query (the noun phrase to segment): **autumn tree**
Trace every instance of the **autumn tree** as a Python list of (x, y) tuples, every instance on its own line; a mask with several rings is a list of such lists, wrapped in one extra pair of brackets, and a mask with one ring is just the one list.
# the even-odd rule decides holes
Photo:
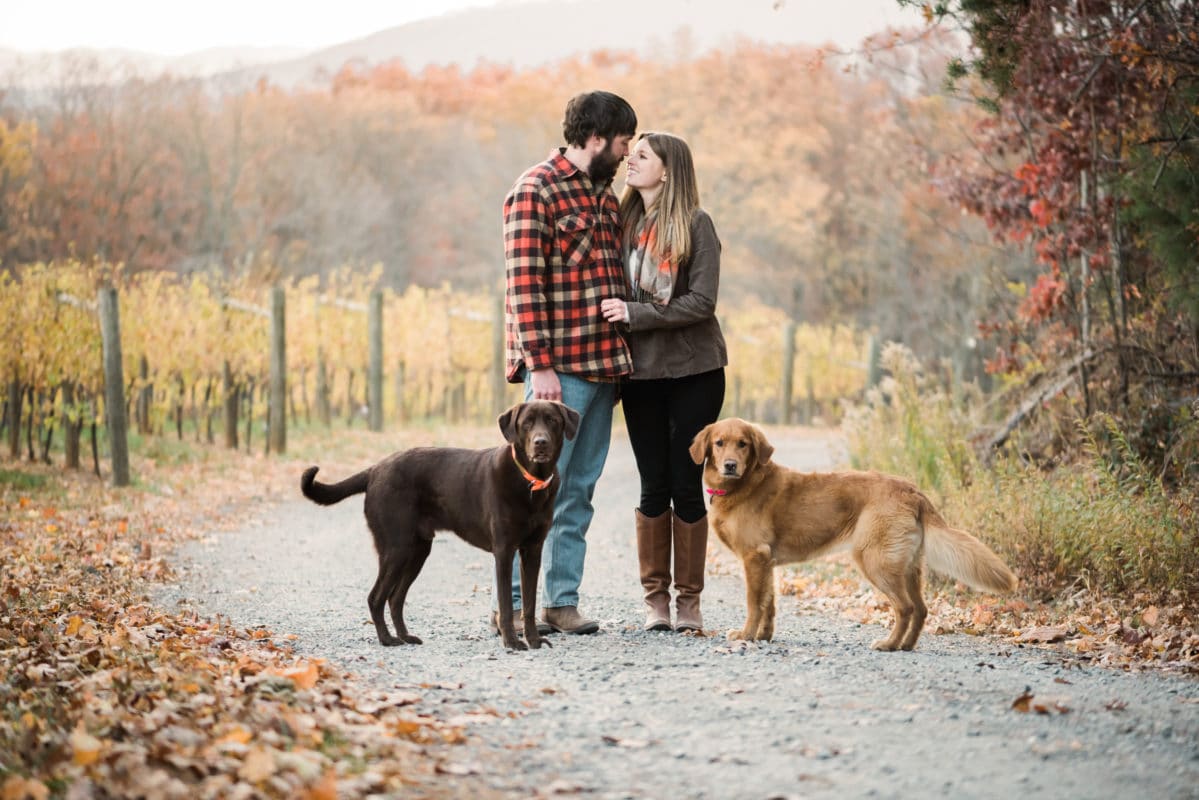
[(1143, 455), (1165, 463), (1190, 426), (1186, 395), (1199, 371), (1199, 288), (1193, 267), (1199, 252), (1199, 151), (1195, 143), (1199, 117), (1194, 109), (1199, 75), (1199, 3), (1158, 0), (1095, 2), (1088, 0), (964, 0), (931, 5), (930, 16), (959, 22), (970, 34), (974, 51), (951, 70), (954, 77), (976, 76), (982, 81), (978, 99), (993, 112), (978, 129), (989, 160), (957, 181), (953, 195), (985, 221), (1002, 241), (1029, 243), (1041, 271), (1016, 317), (996, 326), (1000, 342), (993, 368), (1016, 371), (1033, 358), (1053, 363), (1078, 355), (1084, 368), (1082, 386), (1084, 412), (1111, 408), (1130, 418)]

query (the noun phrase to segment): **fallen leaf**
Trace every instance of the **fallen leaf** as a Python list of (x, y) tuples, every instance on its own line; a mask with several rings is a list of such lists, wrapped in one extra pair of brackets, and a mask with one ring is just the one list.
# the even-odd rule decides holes
[(605, 735), (601, 738), (607, 745), (636, 749), (647, 747), (651, 743), (647, 740), (630, 738), (628, 739)]
[(1159, 616), (1159, 609), (1155, 606), (1151, 606), (1142, 611), (1141, 618), (1145, 625), (1152, 627), (1157, 624)]
[(1024, 643), (1051, 643), (1064, 640), (1068, 635), (1070, 631), (1070, 625), (1058, 625), (1056, 626), (1045, 626), (1029, 629), (1019, 636), (1016, 641)]
[(1026, 690), (1012, 703), (1011, 707), (1012, 709), (1022, 713), (1026, 713), (1030, 710), (1030, 706), (1033, 695), (1027, 687)]
[(253, 737), (252, 733), (243, 727), (240, 726), (230, 731), (216, 740), (217, 744), (229, 742), (234, 742), (240, 744), (248, 744)]
[(1148, 631), (1141, 631), (1134, 628), (1122, 626), (1119, 632), (1120, 638), (1125, 644), (1134, 645), (1138, 645), (1152, 636)]
[(447, 764), (438, 762), (435, 768), (437, 773), (461, 776), (479, 774), (481, 769), (477, 766), (472, 764), (467, 764), (451, 763)]
[(985, 606), (979, 605), (974, 608), (972, 615), (972, 622), (975, 627), (983, 627), (990, 626), (995, 621), (995, 614), (991, 609)]
[(5, 800), (46, 800), (49, 796), (49, 789), (40, 781), (33, 779), (27, 779), (15, 775), (9, 777), (0, 788), (0, 796)]
[(241, 767), (238, 771), (238, 776), (249, 783), (258, 783), (265, 780), (274, 774), (276, 768), (274, 755), (266, 748), (253, 748), (247, 754)]
[(279, 671), (276, 673), (293, 681), (299, 689), (312, 689), (319, 678), (319, 670), (317, 661), (313, 660), (292, 668)]
[(302, 796), (303, 800), (337, 800), (338, 796), (336, 776), (336, 771), (332, 768), (325, 772), (320, 781), (308, 788)]
[(82, 766), (90, 765), (98, 760), (103, 744), (101, 740), (87, 733), (81, 721), (68, 738), (73, 751), (73, 759), (76, 764)]

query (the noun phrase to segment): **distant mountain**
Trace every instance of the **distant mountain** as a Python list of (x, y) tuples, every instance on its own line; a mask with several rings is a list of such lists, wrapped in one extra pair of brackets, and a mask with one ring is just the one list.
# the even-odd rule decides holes
[(482, 61), (521, 67), (533, 66), (600, 49), (630, 49), (642, 55), (658, 52), (673, 54), (679, 30), (686, 29), (690, 47), (698, 53), (746, 39), (772, 44), (829, 44), (849, 50), (865, 38), (890, 26), (911, 27), (922, 23), (917, 9), (901, 9), (896, 0), (522, 0), (469, 9), (402, 25), (284, 62), (252, 67), (241, 75), (241, 79), (264, 77), (284, 86), (305, 83), (333, 73), (348, 62), (371, 65), (399, 58), (413, 72), (432, 64), (455, 64), (467, 70)]
[(203, 77), (243, 70), (253, 65), (274, 62), (287, 63), (311, 51), (303, 48), (272, 47), (268, 48), (242, 47), (226, 47), (209, 49), (174, 57), (129, 50), (111, 49), (76, 49), (54, 52), (26, 52), (0, 48), (0, 85), (16, 84), (28, 87), (54, 85), (60, 77), (84, 70), (93, 77), (101, 79), (156, 75), (167, 72), (177, 75)]
[(316, 51), (293, 48), (217, 48), (175, 58), (122, 50), (81, 50), (58, 53), (22, 53), (0, 49), (0, 85), (53, 86), (62, 73), (80, 73), (80, 65), (94, 64), (101, 80), (168, 71), (177, 75), (209, 77), (225, 89), (241, 89), (264, 78), (282, 87), (321, 82), (347, 63), (370, 65), (398, 59), (414, 72), (434, 63), (470, 69), (482, 61), (520, 68), (534, 66), (601, 49), (632, 50), (641, 55), (694, 55), (744, 39), (771, 44), (832, 45), (846, 50), (855, 47), (867, 36), (890, 27), (913, 27), (922, 23), (918, 10), (899, 7), (897, 0), (507, 0), (498, 4), (462, 10), (384, 30), (368, 36)]

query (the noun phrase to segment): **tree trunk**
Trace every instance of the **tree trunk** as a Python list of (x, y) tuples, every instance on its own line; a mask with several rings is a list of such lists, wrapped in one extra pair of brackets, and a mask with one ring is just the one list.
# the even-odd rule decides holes
[(49, 452), (53, 437), (54, 423), (54, 406), (58, 391), (58, 387), (51, 387), (49, 397), (46, 408), (48, 409), (45, 421), (45, 434), (43, 438), (40, 459), (43, 463), (47, 464), (51, 463)]
[(246, 389), (244, 393), (246, 400), (246, 415), (245, 436), (248, 453), (251, 449), (252, 429), (253, 416), (254, 379), (252, 375), (248, 380)]
[(232, 371), (229, 362), (225, 361), (223, 367), (224, 415), (224, 440), (226, 449), (238, 449), (238, 441), (239, 386), (234, 381)]
[(206, 382), (203, 406), (205, 437), (206, 442), (210, 445), (214, 443), (214, 437), (212, 421), (213, 417), (212, 399), (214, 388), (214, 379), (210, 376)]
[(20, 453), (20, 426), (22, 411), (23, 388), (19, 380), (15, 377), (9, 383), (7, 408), (8, 442), (10, 458), (17, 459)]
[(80, 435), (82, 428), (82, 416), (75, 407), (75, 386), (73, 382), (68, 380), (63, 382), (62, 387), (64, 418), (63, 424), (64, 436), (65, 468), (76, 470), (80, 467)]
[(174, 412), (175, 424), (177, 435), (177, 440), (182, 442), (183, 436), (183, 400), (186, 389), (182, 375), (178, 375), (176, 385), (176, 394), (174, 406)]
[(26, 421), (26, 441), (27, 457), (28, 461), (33, 462), (36, 460), (33, 442), (34, 440), (33, 431), (38, 409), (37, 399), (33, 387), (27, 388), (27, 398), (29, 407), (29, 411)]
[(91, 448), (93, 459), (93, 471), (97, 478), (102, 478), (98, 452), (98, 424), (96, 421), (96, 416), (93, 409), (93, 413), (91, 417), (90, 432)]
[(142, 355), (139, 362), (139, 375), (142, 386), (138, 396), (138, 401), (136, 407), (136, 422), (139, 433), (145, 435), (151, 432), (150, 416), (153, 397), (153, 386), (148, 379), (148, 361), (146, 356)]
[(327, 428), (331, 426), (332, 411), (330, 400), (330, 388), (328, 382), (328, 375), (323, 353), (318, 353), (315, 393), (317, 415), (319, 422)]

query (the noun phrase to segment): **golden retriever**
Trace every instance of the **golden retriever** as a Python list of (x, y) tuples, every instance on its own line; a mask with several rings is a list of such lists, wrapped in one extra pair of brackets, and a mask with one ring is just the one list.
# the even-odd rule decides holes
[(706, 426), (694, 439), (689, 452), (696, 464), (705, 464), (704, 481), (711, 496), (709, 520), (719, 539), (744, 562), (748, 610), (744, 627), (728, 632), (729, 639), (769, 640), (774, 636), (775, 599), (773, 567), (847, 549), (864, 576), (891, 601), (896, 617), (889, 636), (873, 643), (875, 650), (912, 650), (920, 636), (928, 612), (922, 596), (923, 563), (926, 558), (931, 569), (982, 591), (1009, 592), (1016, 588), (1017, 578), (995, 554), (969, 533), (950, 527), (931, 502), (914, 484), (901, 478), (875, 472), (801, 473), (771, 462), (774, 449), (760, 429), (741, 419), (729, 418)]

